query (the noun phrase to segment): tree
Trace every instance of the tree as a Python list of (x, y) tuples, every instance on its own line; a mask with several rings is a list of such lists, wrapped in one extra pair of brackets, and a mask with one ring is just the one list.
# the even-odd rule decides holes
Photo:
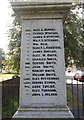
[(20, 23), (18, 19), (15, 15), (12, 16), (16, 18), (14, 19), (12, 27), (9, 32), (10, 33), (9, 36), (10, 41), (9, 42), (9, 46), (8, 44), (9, 50), (8, 55), (10, 56), (8, 60), (10, 64), (8, 65), (11, 66), (11, 69), (18, 73), (19, 73), (20, 67), (20, 57), (21, 49), (20, 51), (21, 41), (21, 27)]
[(0, 50), (0, 69), (3, 70), (1, 69), (5, 67), (6, 56), (5, 52), (1, 47)]
[[(82, 35), (84, 35), (84, 31), (82, 31), (81, 27), (82, 29), (82, 19), (77, 16), (79, 15), (72, 13), (74, 12), (70, 11), (69, 15), (66, 21), (65, 20), (64, 29), (64, 41), (65, 45), (64, 43), (65, 49), (65, 56), (66, 66), (71, 65), (72, 65), (72, 60), (74, 60), (74, 63), (77, 67), (82, 65), (83, 67), (82, 63), (83, 65), (83, 62), (79, 60), (82, 58), (81, 51), (82, 53), (81, 49), (82, 51), (81, 46), (83, 43), (83, 39)], [(79, 63), (80, 61), (81, 65)]]

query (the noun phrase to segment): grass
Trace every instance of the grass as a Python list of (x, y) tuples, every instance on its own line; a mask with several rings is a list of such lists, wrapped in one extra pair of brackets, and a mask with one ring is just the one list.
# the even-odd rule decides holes
[(5, 106), (3, 106), (2, 110), (2, 114), (3, 118), (11, 118), (16, 111), (18, 107), (18, 97), (16, 97), (13, 99), (8, 101)]
[(15, 75), (16, 74), (0, 74), (0, 82), (3, 81), (13, 78), (11, 77)]
[(77, 107), (82, 108), (83, 108), (83, 105), (78, 102), (80, 101), (78, 101), (76, 96), (73, 96), (71, 92), (68, 90), (67, 91), (67, 103), (70, 109), (71, 108), (79, 108)]

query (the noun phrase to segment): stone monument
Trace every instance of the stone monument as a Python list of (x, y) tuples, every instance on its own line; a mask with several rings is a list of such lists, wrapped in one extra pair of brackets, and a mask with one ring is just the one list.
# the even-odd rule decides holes
[(68, 107), (67, 108), (66, 87), (65, 68), (64, 53), (63, 32), (63, 23), (72, 5), (72, 0), (16, 0), (11, 2), (12, 7), (15, 12), (20, 18), (22, 22), (22, 26), (21, 55), (21, 69), (20, 90), (20, 106), (17, 111), (13, 117), (14, 118), (73, 118), (73, 116)]

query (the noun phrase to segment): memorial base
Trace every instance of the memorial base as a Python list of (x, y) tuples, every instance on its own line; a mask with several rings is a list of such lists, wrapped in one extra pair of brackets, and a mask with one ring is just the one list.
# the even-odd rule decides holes
[(17, 112), (14, 114), (13, 118), (31, 118), (29, 119), (34, 118), (74, 118), (74, 117), (70, 111), (68, 107), (31, 107), (27, 108), (23, 107), (24, 108), (19, 108)]

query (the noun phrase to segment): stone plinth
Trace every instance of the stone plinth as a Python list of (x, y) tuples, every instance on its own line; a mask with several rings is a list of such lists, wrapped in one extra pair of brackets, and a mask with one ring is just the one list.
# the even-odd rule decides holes
[(33, 106), (35, 107), (28, 107), (26, 108), (22, 107), (24, 108), (19, 108), (18, 110), (13, 117), (14, 118), (52, 118), (50, 119), (55, 118), (74, 118), (68, 107), (59, 107), (61, 106), (57, 107), (53, 106), (55, 107), (51, 107), (47, 106), (49, 107), (43, 106), (45, 107), (41, 106), (37, 107), (39, 106)]
[(65, 68), (64, 53), (63, 32), (63, 22), (71, 6), (71, 1), (69, 2), (60, 2), (52, 0), (46, 1), (46, 0), (42, 2), (41, 0), (30, 0), (32, 1), (18, 2), (13, 2), (11, 3), (14, 10), (20, 17), (22, 21), (22, 33), (21, 54), (21, 69), (20, 90), (20, 106), (17, 112), (15, 113), (14, 118), (73, 118), (73, 116), (67, 106), (66, 91), (66, 87)]

